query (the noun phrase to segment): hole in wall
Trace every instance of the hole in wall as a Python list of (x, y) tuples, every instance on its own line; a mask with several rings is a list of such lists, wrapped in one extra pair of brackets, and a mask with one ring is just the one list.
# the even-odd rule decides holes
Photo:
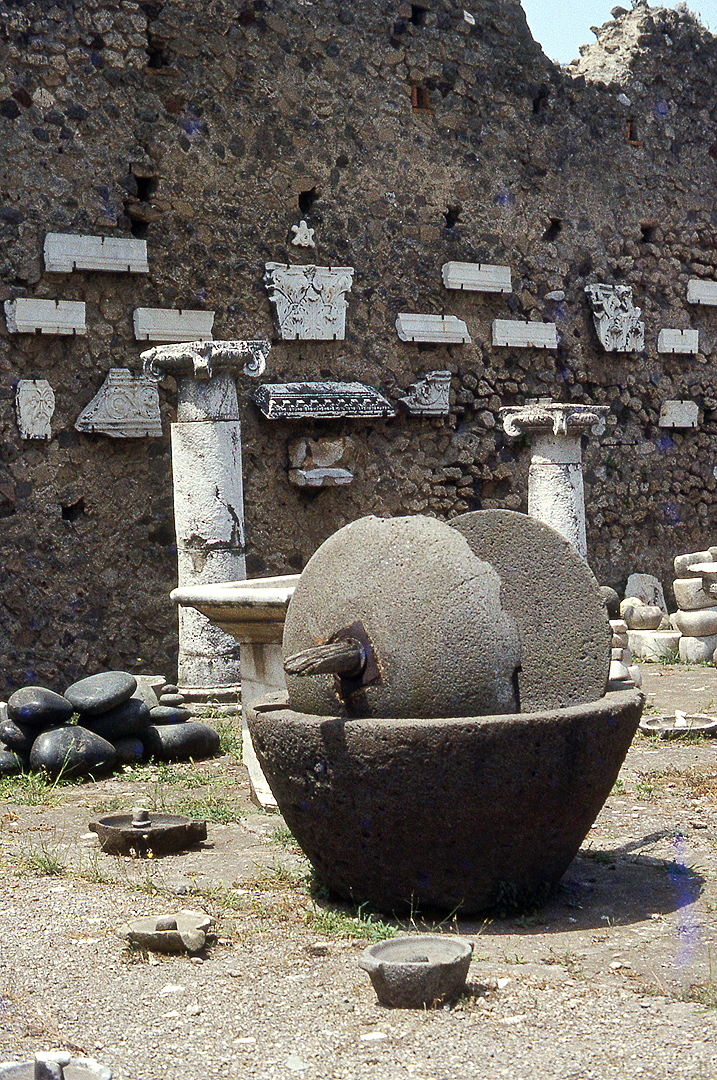
[(547, 87), (541, 86), (537, 95), (533, 98), (532, 105), (532, 112), (536, 115), (542, 112), (544, 107), (548, 101), (548, 92)]
[(137, 186), (137, 196), (141, 202), (149, 202), (151, 196), (157, 189), (158, 185), (158, 181), (156, 177), (145, 177), (135, 175)]
[(63, 504), (61, 505), (62, 520), (73, 522), (84, 516), (85, 516), (85, 506), (83, 498), (80, 498), (73, 503)]
[(411, 92), (412, 104), (414, 111), (431, 111), (430, 91), (427, 86), (415, 85), (411, 85)]
[(299, 209), (302, 214), (308, 214), (319, 196), (315, 186), (310, 189), (301, 192), (298, 197)]
[(444, 215), (446, 222), (446, 228), (453, 228), (459, 220), (462, 209), (461, 204), (454, 204), (452, 205), (448, 205), (447, 209)]
[(411, 7), (411, 15), (410, 20), (413, 25), (418, 26), (424, 26), (429, 9), (420, 5), (412, 4)]
[(143, 239), (148, 235), (149, 225), (147, 222), (134, 220), (129, 231), (134, 238)]
[(550, 217), (550, 223), (543, 236), (543, 241), (551, 242), (556, 239), (562, 230), (562, 221), (558, 218)]
[(655, 233), (658, 223), (655, 221), (640, 222), (641, 238), (641, 242), (645, 243), (649, 243), (653, 242)]
[(631, 117), (627, 122), (626, 144), (638, 147), (644, 145), (639, 139), (639, 128), (636, 119)]

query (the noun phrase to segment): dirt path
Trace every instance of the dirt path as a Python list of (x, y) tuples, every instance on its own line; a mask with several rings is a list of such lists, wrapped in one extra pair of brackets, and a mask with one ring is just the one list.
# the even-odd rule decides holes
[[(57, 789), (48, 805), (16, 801), (0, 804), (0, 1060), (24, 1060), (54, 1044), (93, 1055), (113, 1070), (115, 1080), (201, 1080), (218, 1077), (415, 1078), (429, 1080), (556, 1078), (717, 1078), (717, 951), (717, 744), (713, 741), (659, 742), (638, 735), (610, 798), (555, 896), (536, 916), (487, 922), (460, 919), (445, 927), (475, 939), (468, 995), (456, 1008), (424, 1013), (382, 1010), (356, 960), (373, 931), (368, 918), (311, 896), (303, 858), (289, 843), (280, 817), (259, 813), (251, 803), (246, 772), (230, 756), (194, 767), (146, 767), (101, 782)], [(123, 811), (140, 802), (210, 818), (207, 844), (187, 854), (134, 862), (103, 855), (86, 825), (102, 812)], [(183, 905), (200, 907), (219, 917), (220, 939), (198, 961), (128, 952), (112, 930), (131, 915), (176, 910)], [(644, 666), (648, 707), (660, 712), (717, 710), (717, 669)]]

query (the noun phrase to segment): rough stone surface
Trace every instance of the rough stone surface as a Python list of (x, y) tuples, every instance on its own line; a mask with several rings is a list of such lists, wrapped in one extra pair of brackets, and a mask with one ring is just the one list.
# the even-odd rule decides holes
[[(420, 517), (383, 520), (373, 517), (363, 518), (343, 528), (322, 545), (302, 574), (287, 610), (283, 640), (284, 658), (328, 639), (359, 621), (373, 649), (380, 677), (357, 691), (354, 706), (362, 715), (437, 717), (487, 714), (515, 710), (514, 673), (520, 659), (520, 643), (515, 621), (500, 601), (501, 580), (495, 569), (475, 555), (459, 532), (434, 519)], [(332, 675), (286, 676), (291, 705), (306, 712), (332, 715), (340, 705)]]
[(514, 618), (520, 636), (521, 660), (518, 681), (521, 711), (529, 711), (593, 701), (605, 694), (612, 635), (599, 587), (590, 569), (569, 541), (549, 526), (523, 514), (505, 510), (477, 511), (452, 519), (451, 525), (465, 537), (473, 553), (493, 566), (501, 577), (500, 604)]
[(132, 765), (141, 762), (145, 756), (145, 749), (144, 744), (140, 738), (136, 737), (124, 737), (111, 740), (117, 753), (117, 760), (118, 764), (127, 764)]
[(43, 769), (53, 776), (61, 775), (66, 777), (111, 771), (117, 760), (117, 754), (114, 748), (108, 741), (78, 725), (66, 725), (41, 733), (34, 742), (30, 756), (30, 764), (33, 769)]
[(706, 637), (717, 633), (717, 609), (712, 608), (695, 611), (677, 611), (671, 617), (671, 621), (674, 627), (684, 635), (695, 637)]
[(630, 630), (628, 634), (628, 646), (634, 658), (651, 662), (666, 661), (673, 662), (677, 654), (680, 638), (680, 632), (673, 630)]
[(65, 697), (42, 687), (28, 686), (22, 688), (11, 695), (7, 703), (7, 718), (38, 728), (67, 722), (73, 713), (73, 706)]
[(635, 597), (641, 600), (646, 605), (659, 607), (662, 612), (666, 614), (668, 610), (666, 604), (662, 584), (654, 575), (634, 573), (628, 578), (624, 593), (625, 597)]
[(85, 716), (95, 716), (109, 711), (129, 700), (137, 688), (136, 679), (125, 671), (106, 671), (91, 676), (72, 684), (65, 692), (65, 696), (75, 709)]
[(711, 662), (717, 646), (717, 633), (702, 637), (682, 635), (679, 639), (679, 658), (682, 663), (700, 663)]
[(220, 743), (219, 734), (207, 724), (194, 720), (189, 720), (178, 724), (152, 724), (142, 732), (142, 738), (147, 754), (161, 761), (180, 761), (210, 757), (217, 753)]
[[(356, 266), (343, 343), (276, 341), (271, 354), (272, 379), (361, 382), (391, 398), (431, 370), (451, 370), (451, 408), (446, 418), (330, 421), (300, 434), (353, 437), (359, 465), (353, 484), (315, 493), (290, 486), (285, 466), (285, 442), (300, 433), (262, 419), (239, 376), (249, 575), (281, 575), (299, 571), (327, 536), (358, 516), (427, 512), (445, 518), (482, 508), (525, 509), (529, 450), (525, 443), (505, 444), (497, 408), (544, 395), (609, 406), (608, 431), (584, 448), (588, 560), (598, 579), (620, 590), (635, 565), (667, 582), (673, 553), (702, 548), (717, 507), (717, 416), (711, 367), (717, 336), (714, 308), (687, 305), (687, 281), (715, 279), (713, 204), (717, 43), (690, 13), (641, 5), (607, 23), (573, 69), (560, 70), (534, 44), (518, 3), (475, 0), (466, 19), (461, 6), (438, 0), (421, 16), (373, 2), (237, 5), (178, 0), (139, 5), (97, 0), (88, 5), (25, 0), (8, 7), (0, 48), (0, 136), (4, 150), (0, 221), (0, 301), (43, 295), (86, 303), (87, 336), (73, 339), (0, 334), (0, 632), (7, 694), (26, 681), (56, 686), (103, 668), (154, 667), (174, 678), (177, 631), (166, 598), (176, 579), (168, 429), (176, 399), (173, 379), (159, 385), (163, 438), (114, 441), (74, 430), (80, 406), (97, 392), (112, 365), (139, 371), (131, 314), (136, 306), (213, 309), (215, 337), (272, 336), (273, 310), (261, 281), (266, 260)], [(150, 274), (47, 273), (41, 257), (46, 232), (131, 239), (144, 231)], [(646, 329), (643, 355), (605, 354), (596, 336), (584, 287), (602, 281), (630, 285)], [(446, 311), (467, 323), (473, 343), (423, 351), (395, 335), (395, 316), (403, 310)], [(18, 379), (50, 380), (56, 397), (51, 440), (22, 444), (12, 403)], [(498, 318), (557, 323), (561, 349), (513, 352), (491, 345), (490, 324)], [(511, 266), (511, 294), (445, 290), (439, 268), (448, 262)], [(701, 400), (698, 429), (657, 429), (663, 400)], [(700, 349), (694, 357), (657, 353), (658, 330), (666, 326), (699, 329)], [(302, 219), (315, 230), (316, 251), (291, 245), (291, 225)], [(430, 110), (413, 110), (411, 84), (425, 93)]]
[(600, 591), (609, 619), (616, 619), (619, 615), (619, 606), (620, 602), (618, 592), (609, 586), (601, 586)]
[(150, 710), (142, 699), (135, 697), (131, 697), (126, 701), (107, 711), (99, 714), (81, 713), (79, 722), (90, 730), (111, 742), (137, 734), (150, 723)]
[(677, 578), (686, 578), (690, 566), (701, 563), (713, 561), (711, 550), (702, 550), (679, 555), (673, 559), (674, 570)]
[(673, 580), (673, 588), (676, 602), (679, 608), (684, 611), (690, 611), (708, 608), (717, 607), (717, 600), (705, 593), (699, 575), (691, 578), (677, 578)]
[(284, 704), (248, 706), (248, 722), (259, 759), (285, 820), (324, 884), (342, 897), (377, 903), (384, 911), (422, 902), (448, 909), (480, 910), (501, 897), (524, 903), (556, 883), (573, 858), (610, 791), (639, 722), (644, 698), (635, 690), (562, 711), (438, 721), (325, 718), (296, 712)]
[(215, 920), (204, 912), (183, 910), (176, 913), (135, 919), (119, 927), (116, 932), (131, 945), (159, 952), (186, 952), (194, 956), (202, 951), (208, 937), (214, 936)]

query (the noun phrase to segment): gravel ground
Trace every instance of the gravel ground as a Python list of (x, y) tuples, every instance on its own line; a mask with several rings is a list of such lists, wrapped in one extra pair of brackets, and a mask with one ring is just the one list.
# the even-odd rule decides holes
[[(356, 961), (373, 930), (367, 916), (312, 896), (303, 859), (287, 838), (280, 816), (261, 814), (251, 804), (245, 770), (229, 756), (201, 765), (137, 769), (100, 782), (57, 788), (34, 805), (16, 798), (0, 804), (0, 1060), (28, 1060), (35, 1051), (61, 1046), (110, 1066), (116, 1080), (202, 1080), (206, 1077), (413, 1078), (428, 1080), (515, 1078), (717, 1078), (717, 746), (712, 740), (661, 742), (637, 736), (617, 785), (555, 896), (538, 914), (519, 919), (449, 920), (441, 929), (472, 937), (476, 947), (466, 995), (456, 1006), (435, 1011), (385, 1010)], [(183, 855), (136, 862), (103, 855), (87, 826), (91, 817), (143, 803), (212, 818), (206, 846)], [(113, 930), (131, 916), (175, 911), (183, 907), (202, 908), (218, 918), (219, 938), (200, 958), (128, 952)], [(717, 700), (717, 671), (713, 668), (643, 667), (649, 707), (660, 712), (709, 710)], [(427, 929), (416, 920), (403, 929)]]

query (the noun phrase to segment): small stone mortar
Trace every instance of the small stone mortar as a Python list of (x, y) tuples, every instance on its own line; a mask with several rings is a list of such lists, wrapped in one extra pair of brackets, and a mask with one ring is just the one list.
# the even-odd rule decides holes
[(368, 973), (380, 1003), (384, 1006), (402, 1008), (419, 1008), (435, 1006), (458, 997), (464, 987), (473, 952), (473, 943), (462, 938), (445, 935), (411, 935), (377, 943), (367, 948), (359, 959), (359, 966)]

